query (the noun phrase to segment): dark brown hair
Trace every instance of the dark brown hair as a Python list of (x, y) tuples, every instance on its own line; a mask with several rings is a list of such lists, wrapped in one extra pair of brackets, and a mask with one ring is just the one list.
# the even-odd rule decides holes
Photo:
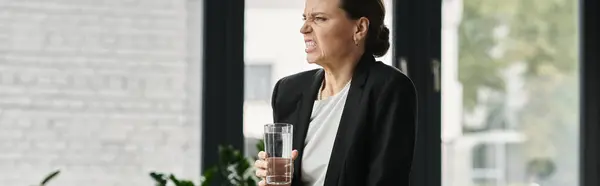
[(383, 4), (382, 0), (340, 0), (340, 8), (344, 10), (350, 18), (355, 20), (365, 16), (370, 22), (367, 36), (366, 41), (365, 52), (371, 54), (376, 57), (380, 57), (386, 54), (390, 46), (389, 36), (390, 32), (388, 28), (384, 24), (385, 12), (385, 8)]

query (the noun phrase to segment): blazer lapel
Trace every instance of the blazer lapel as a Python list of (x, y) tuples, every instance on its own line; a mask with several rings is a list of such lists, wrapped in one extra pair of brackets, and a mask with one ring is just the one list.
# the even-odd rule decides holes
[(304, 142), (306, 137), (315, 100), (316, 100), (317, 94), (323, 80), (324, 76), (323, 70), (319, 69), (315, 74), (313, 79), (308, 88), (302, 92), (302, 97), (298, 118), (298, 123), (294, 125), (295, 127), (294, 132), (294, 136), (297, 136), (293, 142), (293, 147), (299, 151), (299, 155), (294, 162), (295, 169), (293, 178), (295, 183), (301, 181), (301, 172), (300, 167), (304, 150)]
[(354, 136), (353, 135), (360, 126), (361, 122), (359, 118), (361, 105), (361, 99), (363, 95), (364, 86), (368, 75), (368, 66), (375, 62), (375, 59), (369, 55), (364, 55), (357, 65), (355, 69), (350, 87), (343, 111), (341, 120), (338, 129), (334, 144), (330, 158), (324, 185), (331, 186), (338, 185), (339, 177), (344, 167), (345, 156), (350, 148), (352, 140), (346, 140)]

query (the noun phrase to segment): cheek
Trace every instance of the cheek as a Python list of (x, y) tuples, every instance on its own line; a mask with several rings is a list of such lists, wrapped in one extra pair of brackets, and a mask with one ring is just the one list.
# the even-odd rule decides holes
[(336, 29), (330, 29), (326, 30), (324, 29), (317, 33), (317, 35), (320, 49), (325, 53), (330, 53), (333, 51), (331, 50), (336, 51), (340, 49), (346, 48), (353, 43), (352, 39), (351, 34), (348, 33), (348, 30)]

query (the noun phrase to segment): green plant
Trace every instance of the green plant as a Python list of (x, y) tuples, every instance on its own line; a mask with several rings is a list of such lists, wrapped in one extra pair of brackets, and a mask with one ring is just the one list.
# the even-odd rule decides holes
[(166, 177), (164, 173), (151, 172), (150, 175), (150, 176), (155, 182), (155, 186), (166, 186), (168, 181), (167, 176)]
[[(219, 146), (219, 159), (216, 165), (205, 171), (199, 183), (203, 186), (209, 186), (216, 177), (221, 178), (222, 182), (221, 185), (226, 186), (232, 185), (239, 186), (256, 186), (256, 180), (253, 175), (247, 172), (251, 172), (250, 162), (237, 150), (231, 146)], [(172, 174), (168, 174), (156, 172), (151, 172), (150, 175), (155, 181), (155, 186), (166, 186), (168, 182), (172, 182), (176, 186), (195, 186), (193, 182), (189, 180), (179, 180)]]
[[(216, 165), (204, 171), (198, 186), (208, 186), (215, 178), (219, 178), (224, 181), (220, 185), (227, 186), (256, 186), (259, 178), (254, 175), (252, 164), (258, 157), (246, 158), (241, 152), (230, 145), (227, 146), (219, 146), (219, 159)], [(148, 175), (154, 180), (156, 186), (166, 186), (170, 181), (176, 186), (196, 186), (193, 181), (189, 180), (179, 179), (175, 175), (158, 172), (152, 172)], [(45, 177), (39, 186), (46, 186), (48, 182), (56, 177), (60, 174), (60, 170), (56, 170)], [(256, 145), (257, 151), (264, 151), (264, 141), (260, 140)]]
[[(226, 146), (219, 146), (219, 159), (216, 165), (204, 171), (200, 183), (201, 186), (207, 186), (213, 182), (213, 180), (218, 179), (222, 180), (221, 186), (256, 186), (259, 178), (254, 175), (254, 169), (251, 164), (256, 161), (257, 157), (249, 158), (245, 157), (241, 152), (230, 145)], [(172, 174), (167, 175), (166, 173), (151, 172), (150, 175), (155, 181), (155, 186), (166, 186), (169, 181), (178, 186), (195, 186), (193, 182), (189, 180), (179, 180)], [(264, 151), (264, 141), (260, 140), (256, 145), (257, 151)]]
[[(264, 151), (265, 147), (264, 142), (265, 141), (261, 139), (256, 145), (256, 149), (260, 152), (260, 151)], [(254, 158), (257, 159), (257, 157)]]
[[(219, 146), (219, 152), (220, 156), (216, 166), (208, 170), (212, 175), (218, 177), (223, 181), (222, 185), (250, 186), (255, 186), (258, 179), (254, 176), (251, 165), (252, 160), (246, 157), (238, 150), (237, 150), (231, 146)], [(213, 174), (214, 170), (217, 174)]]
[(60, 170), (57, 170), (47, 175), (43, 180), (44, 181), (41, 181), (39, 185), (42, 186), (46, 186), (48, 183), (49, 182), (53, 179), (60, 174)]
[(175, 186), (195, 186), (195, 185), (192, 181), (188, 180), (181, 180), (172, 174), (171, 174), (167, 176), (166, 174), (162, 173), (151, 172), (150, 175), (153, 179), (155, 182), (155, 186), (167, 186), (168, 181), (172, 181)]

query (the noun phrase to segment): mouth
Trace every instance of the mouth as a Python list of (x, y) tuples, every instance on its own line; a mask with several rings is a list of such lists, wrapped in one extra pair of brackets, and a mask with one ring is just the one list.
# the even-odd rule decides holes
[(315, 50), (317, 46), (315, 41), (311, 40), (305, 40), (305, 52), (308, 53), (309, 53)]

